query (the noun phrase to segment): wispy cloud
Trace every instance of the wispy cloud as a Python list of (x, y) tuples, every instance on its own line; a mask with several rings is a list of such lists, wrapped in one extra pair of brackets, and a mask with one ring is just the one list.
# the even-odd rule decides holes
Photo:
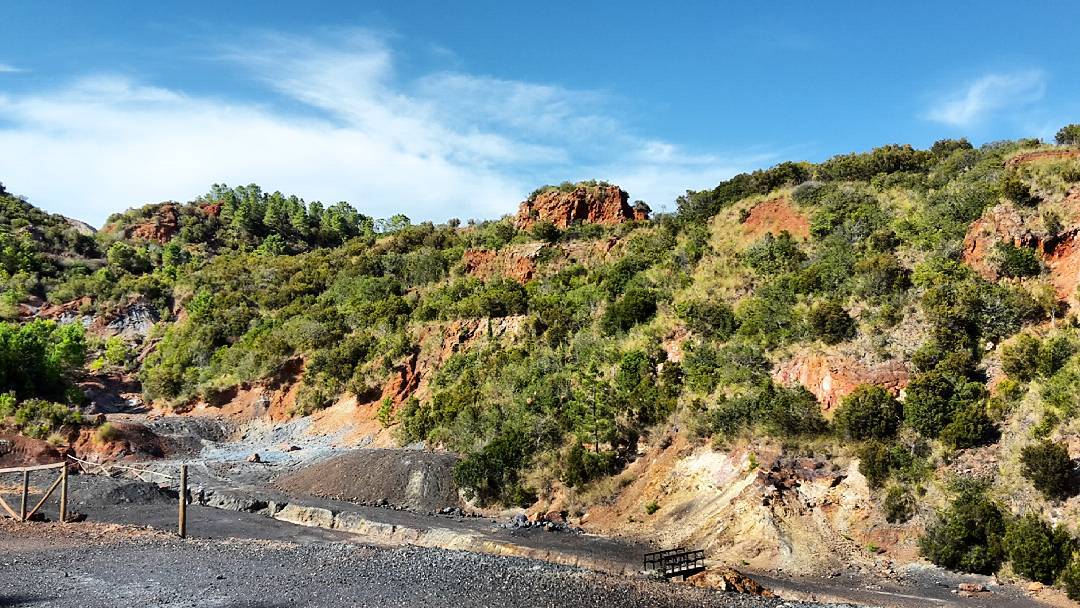
[(971, 127), (986, 120), (1001, 110), (1023, 106), (1039, 101), (1044, 98), (1046, 87), (1046, 74), (1040, 70), (1023, 70), (1014, 72), (988, 74), (966, 84), (959, 89), (943, 96), (934, 102), (924, 116), (930, 120), (956, 127)]
[(25, 71), (25, 70), (4, 62), (0, 62), (0, 73), (17, 73)]
[(10, 188), (51, 209), (100, 224), (109, 213), (146, 202), (193, 198), (215, 182), (250, 183), (326, 201), (349, 200), (365, 212), (382, 217), (402, 211), (415, 219), (494, 217), (510, 212), (524, 195), (542, 182), (593, 177), (617, 180), (634, 196), (662, 205), (685, 189), (711, 186), (754, 160), (691, 153), (674, 144), (640, 136), (617, 115), (618, 100), (602, 92), (573, 90), (553, 85), (500, 79), (458, 71), (429, 73), (403, 80), (397, 69), (394, 49), (379, 35), (361, 31), (322, 44), (303, 38), (263, 34), (238, 49), (226, 49), (220, 58), (265, 88), (257, 101), (194, 94), (108, 74), (88, 75), (51, 91), (0, 95), (0, 177)]

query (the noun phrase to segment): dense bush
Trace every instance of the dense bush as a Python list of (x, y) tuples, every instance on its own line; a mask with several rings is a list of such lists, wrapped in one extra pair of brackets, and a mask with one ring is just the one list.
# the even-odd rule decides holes
[(1043, 441), (1023, 447), (1021, 453), (1022, 474), (1048, 499), (1062, 499), (1072, 495), (1074, 488), (1074, 465), (1064, 444), (1047, 441)]
[(1063, 570), (1060, 575), (1060, 581), (1069, 599), (1076, 601), (1080, 601), (1080, 560), (1074, 555), (1071, 561)]
[(1009, 377), (1024, 382), (1032, 380), (1037, 373), (1040, 347), (1040, 341), (1029, 334), (1020, 334), (1002, 347), (1002, 369)]
[(456, 484), (482, 504), (489, 504), (496, 500), (511, 505), (526, 506), (535, 501), (535, 495), (524, 486), (520, 472), (528, 460), (532, 452), (527, 438), (522, 432), (510, 431), (489, 442), (482, 450), (468, 454), (454, 466), (454, 479)]
[(6, 419), (21, 433), (30, 437), (42, 439), (61, 427), (67, 425), (78, 425), (84, 421), (79, 411), (63, 405), (39, 399), (31, 399), (20, 402), (11, 394), (0, 394), (0, 424), (3, 424)]
[(766, 380), (745, 395), (731, 398), (721, 397), (717, 404), (706, 412), (707, 426), (712, 434), (719, 437), (731, 437), (742, 431), (758, 428), (768, 434), (779, 437), (812, 437), (827, 431), (827, 424), (820, 412), (820, 407), (813, 395), (801, 387), (791, 388), (779, 387)]
[(760, 275), (768, 277), (795, 270), (806, 258), (789, 232), (785, 230), (776, 237), (770, 232), (745, 250), (742, 255), (744, 262)]
[(854, 337), (856, 329), (856, 323), (840, 303), (830, 300), (825, 300), (812, 307), (807, 316), (807, 320), (812, 336), (822, 340), (825, 344), (834, 345)]
[(618, 470), (618, 454), (614, 451), (602, 451), (598, 452), (586, 450), (580, 443), (574, 443), (568, 451), (562, 461), (560, 477), (563, 482), (570, 486), (579, 486), (600, 477), (610, 475)]
[(902, 421), (903, 407), (889, 392), (879, 386), (863, 384), (843, 399), (834, 416), (833, 422), (835, 430), (844, 438), (852, 440), (887, 439), (895, 435)]
[(907, 423), (925, 437), (937, 437), (952, 420), (955, 414), (969, 407), (981, 405), (986, 397), (985, 385), (970, 380), (953, 372), (935, 369), (915, 376), (908, 385), (904, 404), (904, 416)]
[(677, 314), (684, 320), (691, 331), (698, 335), (722, 341), (729, 339), (736, 329), (736, 320), (732, 308), (723, 302), (714, 300), (692, 300), (678, 303), (675, 308)]
[(1007, 241), (1001, 241), (995, 245), (994, 254), (1000, 273), (1006, 277), (1027, 277), (1036, 276), (1042, 272), (1042, 264), (1035, 250), (1027, 247), (1019, 247)]
[(964, 449), (982, 445), (993, 440), (997, 433), (997, 429), (987, 414), (985, 405), (981, 402), (973, 402), (956, 412), (951, 421), (941, 430), (940, 437), (945, 444), (955, 449)]
[(1015, 572), (1029, 579), (1048, 584), (1052, 584), (1071, 559), (1075, 543), (1064, 526), (1051, 527), (1035, 514), (1029, 514), (1009, 523), (1004, 539), (1006, 554)]
[(963, 487), (950, 506), (937, 514), (936, 518), (927, 526), (924, 536), (918, 540), (921, 554), (935, 564), (950, 569), (991, 575), (1001, 564), (1005, 554), (1003, 544), (1006, 529), (1004, 517), (1000, 508), (985, 495), (982, 487)]
[(1028, 207), (1035, 207), (1041, 200), (1032, 193), (1030, 186), (1022, 181), (1019, 177), (1014, 174), (1007, 174), (1001, 181), (1000, 186), (1003, 196), (1014, 203), (1021, 206)]
[(637, 324), (649, 320), (657, 311), (657, 296), (654, 290), (640, 288), (629, 289), (617, 300), (609, 305), (605, 312), (601, 321), (601, 325), (605, 332), (611, 334), (628, 330)]

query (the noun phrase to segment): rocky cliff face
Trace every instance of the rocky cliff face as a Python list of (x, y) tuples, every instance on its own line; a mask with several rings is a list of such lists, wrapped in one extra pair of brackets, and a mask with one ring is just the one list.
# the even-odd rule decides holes
[(579, 186), (568, 192), (557, 189), (545, 190), (529, 200), (522, 202), (515, 220), (515, 226), (520, 229), (530, 229), (539, 221), (546, 221), (564, 229), (577, 222), (582, 222), (612, 225), (628, 221), (648, 219), (649, 211), (646, 205), (636, 210), (628, 204), (628, 194), (617, 186), (612, 185), (600, 186)]

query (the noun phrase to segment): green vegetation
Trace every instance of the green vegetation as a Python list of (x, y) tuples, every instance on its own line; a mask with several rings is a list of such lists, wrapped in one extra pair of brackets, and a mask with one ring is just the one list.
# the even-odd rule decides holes
[(1000, 507), (985, 495), (985, 487), (978, 484), (967, 484), (959, 489), (958, 495), (949, 507), (940, 513), (927, 527), (925, 535), (918, 541), (922, 555), (935, 564), (951, 569), (984, 574), (990, 574), (996, 571), (1005, 558), (1004, 539), (1006, 530), (1005, 519)]
[[(973, 146), (967, 140), (941, 140), (927, 150), (893, 144), (816, 163), (781, 163), (678, 198), (676, 213), (610, 227), (580, 222), (562, 230), (543, 220), (520, 232), (510, 220), (415, 224), (402, 214), (379, 221), (342, 202), (327, 206), (253, 186), (216, 186), (193, 202), (151, 205), (116, 215), (94, 236), (0, 191), (0, 317), (14, 321), (40, 305), (71, 303), (60, 318), (117, 314), (134, 303), (154, 309), (162, 320), (144, 342), (83, 337), (80, 323), (27, 322), (0, 324), (0, 386), (9, 422), (37, 435), (76, 420), (48, 403), (80, 403), (72, 381), (90, 359), (93, 371), (137, 373), (148, 399), (179, 407), (201, 398), (209, 402), (246, 383), (300, 379), (295, 415), (311, 413), (347, 395), (376, 406), (378, 420), (404, 442), (426, 442), (461, 454), (454, 477), (482, 503), (526, 504), (558, 482), (577, 490), (621, 471), (663, 424), (684, 424), (701, 439), (721, 444), (768, 434), (793, 452), (816, 441), (860, 457), (860, 469), (876, 490), (891, 522), (907, 521), (937, 465), (962, 450), (995, 442), (1014, 408), (1040, 408), (1037, 435), (1048, 437), (1072, 424), (1080, 397), (1080, 357), (1076, 356), (1075, 321), (1060, 306), (1039, 251), (1005, 242), (990, 251), (988, 279), (969, 268), (963, 237), (985, 210), (1003, 203), (1050, 234), (1064, 234), (1070, 217), (1061, 204), (1075, 161), (1008, 162), (1015, 155), (1046, 148), (1029, 140)], [(774, 381), (772, 372), (802, 353), (849, 356), (854, 350), (870, 365), (901, 359), (913, 371), (903, 404), (879, 386), (862, 386), (843, 401), (829, 425), (811, 392)], [(983, 492), (964, 491), (928, 535), (927, 554), (954, 567), (985, 571), (1004, 560), (1002, 514)], [(1047, 495), (1061, 495), (1060, 459), (1036, 445), (1025, 459), (1026, 475)], [(761, 202), (782, 199), (801, 222), (771, 229), (736, 222)], [(388, 381), (420, 375), (426, 390), (377, 404)], [(1007, 380), (993, 398), (987, 389), (999, 346)], [(467, 264), (464, 252), (479, 249), (500, 259), (480, 271)], [(603, 181), (541, 187), (562, 191), (607, 187)], [(1072, 126), (1063, 129), (1058, 143), (1076, 144)], [(523, 250), (540, 251), (527, 261), (511, 257)]]
[(838, 435), (850, 440), (887, 439), (895, 435), (902, 421), (903, 407), (889, 392), (880, 387), (872, 385), (861, 385), (851, 394), (844, 398), (834, 417), (833, 423)]
[(1080, 124), (1070, 124), (1061, 128), (1055, 135), (1055, 141), (1060, 145), (1073, 145), (1080, 144)]
[(1023, 447), (1021, 455), (1022, 473), (1046, 498), (1051, 500), (1066, 498), (1073, 494), (1075, 468), (1065, 445), (1048, 441), (1043, 441)]
[(1015, 572), (1029, 579), (1049, 584), (1053, 583), (1070, 560), (1075, 544), (1067, 530), (1063, 526), (1052, 527), (1033, 514), (1029, 514), (1009, 524), (1004, 540), (1006, 554)]

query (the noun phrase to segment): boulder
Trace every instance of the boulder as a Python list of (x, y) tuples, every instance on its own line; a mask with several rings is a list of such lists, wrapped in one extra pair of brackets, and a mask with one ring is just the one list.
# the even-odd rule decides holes
[(724, 591), (746, 594), (769, 598), (776, 597), (774, 593), (753, 579), (729, 567), (711, 568), (687, 578), (689, 584), (699, 587), (718, 589)]

